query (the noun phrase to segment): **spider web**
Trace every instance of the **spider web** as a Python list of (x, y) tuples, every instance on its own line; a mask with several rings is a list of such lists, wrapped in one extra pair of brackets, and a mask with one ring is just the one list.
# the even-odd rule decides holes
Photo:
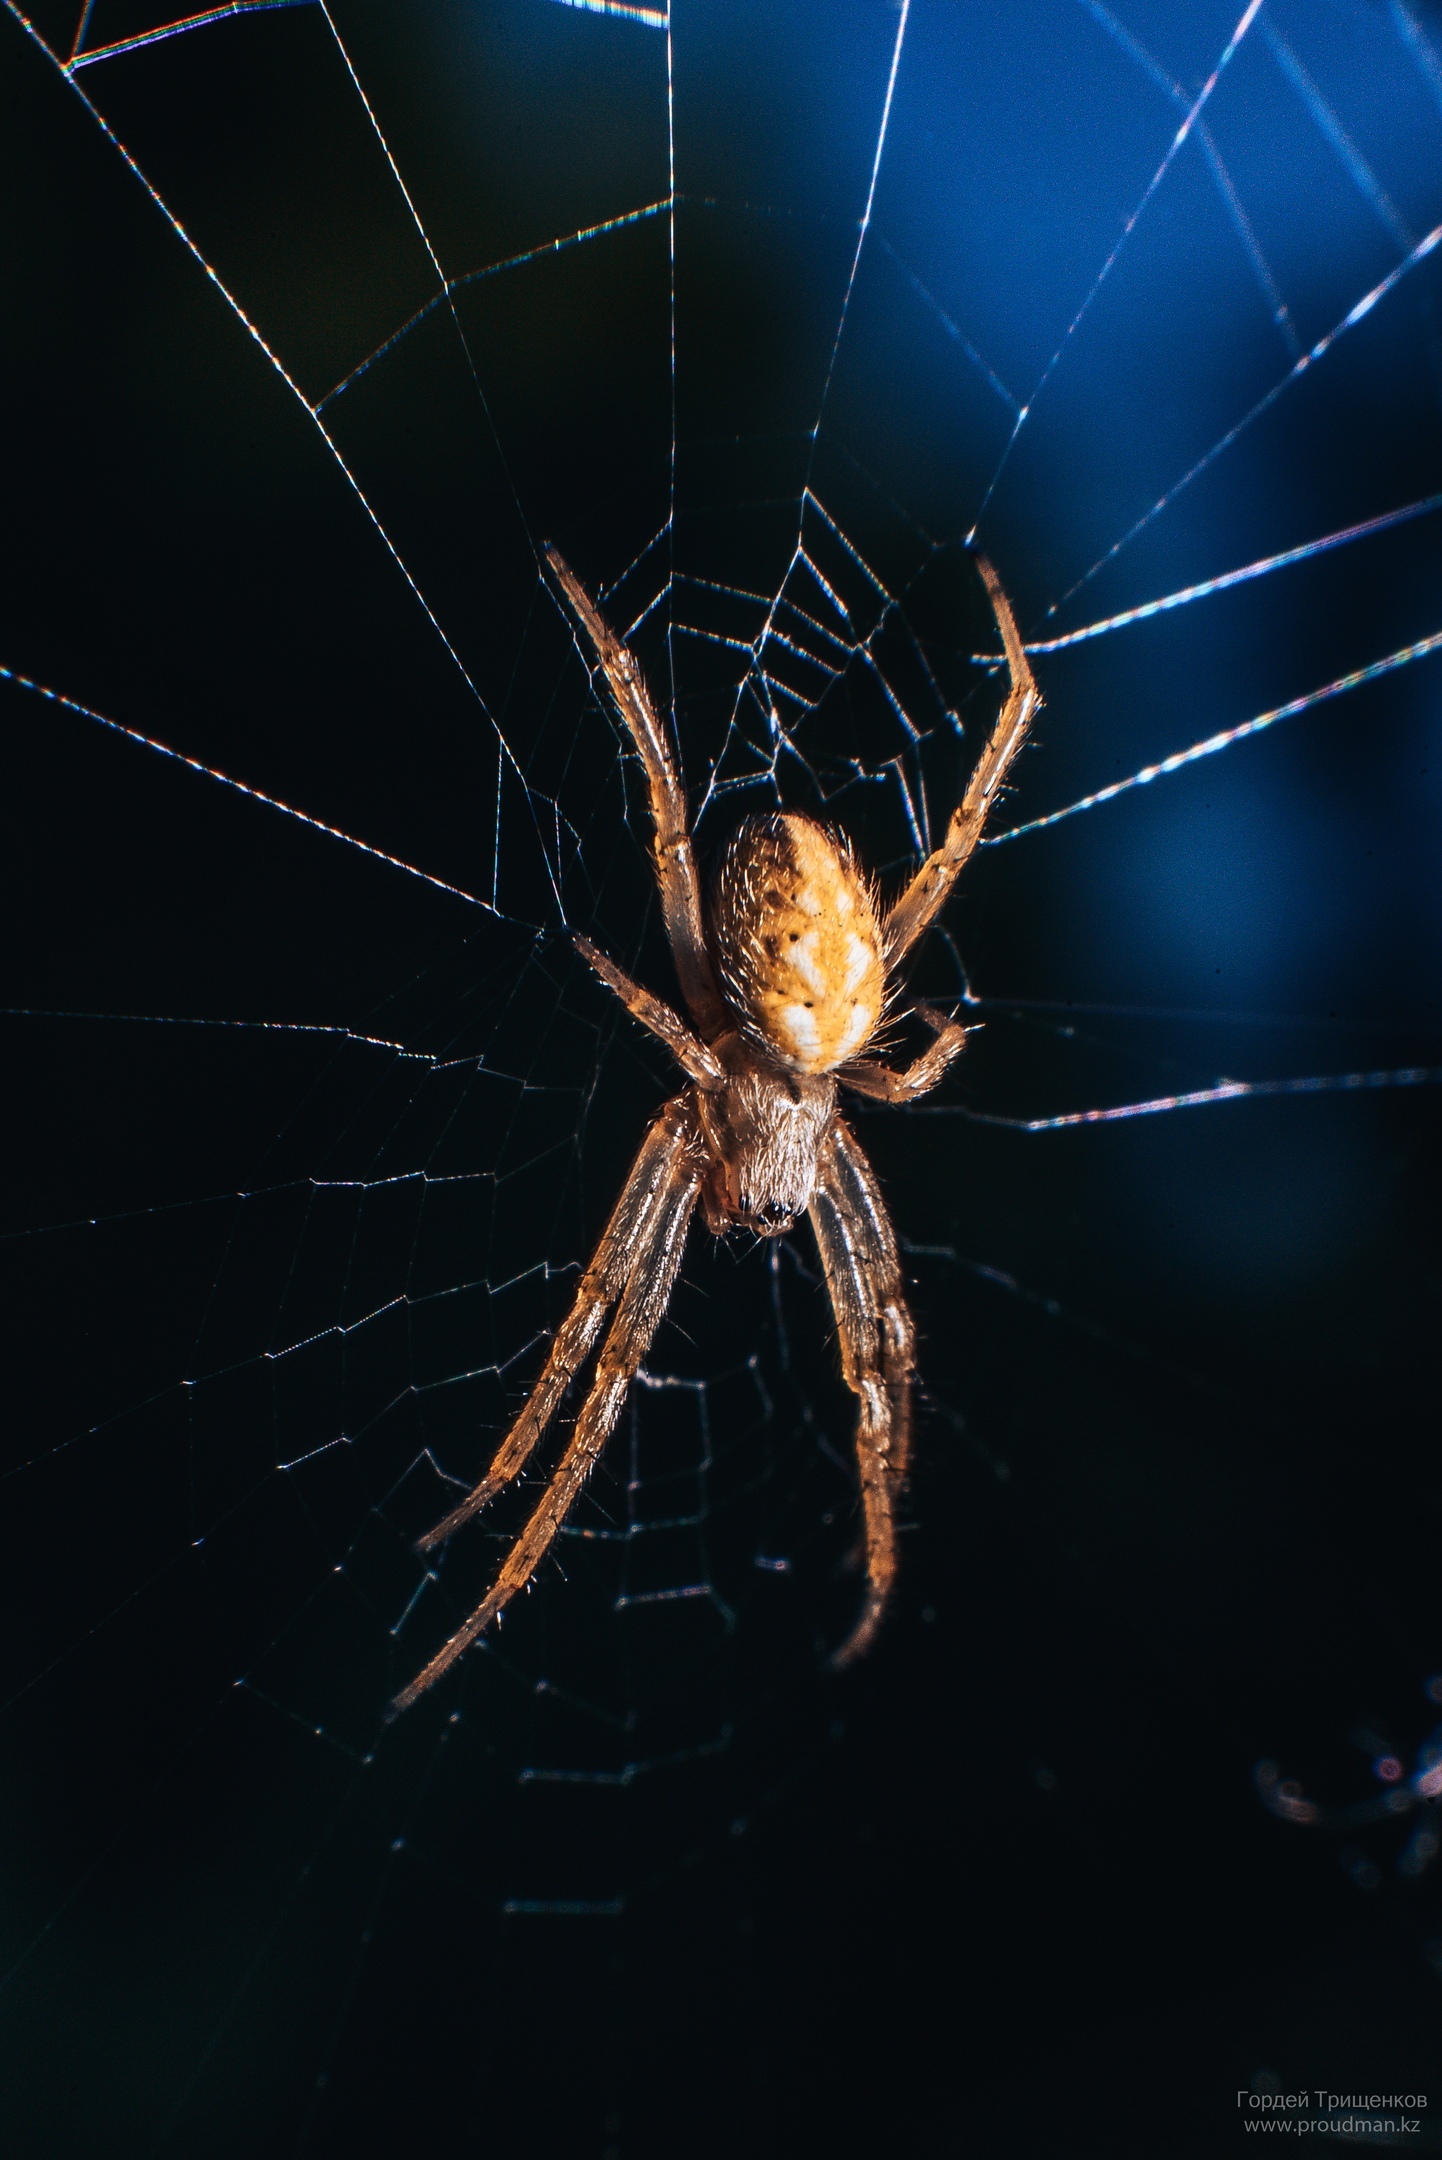
[[(1183, 1832), (1133, 1822), (1138, 1790), (1183, 1792), (1193, 1835), (1222, 1813), (1244, 1877), (1272, 1824), (1227, 1782), (1442, 1664), (1423, 1592), (1431, 1472), (1409, 1414), (1436, 1283), (1419, 1202), (1438, 1067), (1436, 852), (1442, 32), (1418, 7), (838, 7), (242, 5), (190, 15), (96, 0), (5, 13), (19, 320), (5, 396), (19, 473), (4, 649), (16, 928), (7, 1034), (25, 1140), (14, 1182), (9, 1734), (27, 1868), (7, 1925), (10, 2027), (35, 2069), (15, 2103), (34, 2150), (333, 2150), (418, 2124), (505, 2150), (662, 2149), (693, 2072), (716, 2100), (687, 2149), (735, 2151), (764, 2103), (793, 2150), (821, 2136), (768, 2038), (767, 1946), (827, 1932), (881, 1865), (912, 1915), (837, 1937), (855, 1967), (905, 1957), (918, 1901), (983, 1846), (1006, 1893), (966, 1918), (996, 1956), (1020, 1903), (1050, 1927), (1077, 1856), (1037, 1857), (1061, 1794), (1128, 1873), (1170, 1863)], [(537, 569), (549, 538), (600, 593), (673, 711), (704, 853), (739, 812), (782, 802), (839, 819), (891, 879), (941, 832), (999, 700), (994, 631), (967, 548), (983, 545), (1007, 582), (1049, 702), (1012, 794), (915, 980), (986, 1024), (939, 1100), (858, 1120), (906, 1240), (922, 1333), (923, 1421), (904, 1590), (883, 1651), (848, 1690), (822, 1671), (856, 1599), (850, 1418), (807, 1240), (746, 1252), (698, 1238), (646, 1375), (552, 1566), (455, 1678), (391, 1730), (384, 1705), (481, 1595), (535, 1485), (425, 1567), (411, 1543), (477, 1475), (525, 1389), (652, 1110), (675, 1078), (569, 951), (580, 928), (666, 995), (673, 985), (646, 862), (644, 789)], [(1392, 1933), (1398, 1971), (1425, 1973), (1427, 1883), (1409, 1877)], [(1212, 2035), (1245, 2080), (1278, 2029), (1261, 2014)], [(98, 2044), (56, 2112), (61, 2039), (77, 2022)], [(1306, 1875), (1288, 1893), (1322, 1935), (1347, 1925)], [(829, 2143), (859, 2150), (868, 2118), (842, 2113)]]

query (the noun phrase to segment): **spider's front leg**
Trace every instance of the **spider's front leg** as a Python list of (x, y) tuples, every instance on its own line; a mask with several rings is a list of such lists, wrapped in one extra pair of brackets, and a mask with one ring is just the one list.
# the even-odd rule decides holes
[(882, 1620), (896, 1573), (896, 1510), (909, 1461), (915, 1332), (905, 1297), (894, 1233), (872, 1168), (843, 1121), (837, 1117), (821, 1155), (818, 1184), (809, 1209), (836, 1318), (846, 1384), (858, 1398), (856, 1444), (863, 1502), (868, 1588), (862, 1612), (849, 1637), (833, 1655), (833, 1664), (846, 1665), (869, 1649)]
[(650, 1130), (540, 1377), (485, 1477), (457, 1507), (418, 1542), (424, 1552), (444, 1542), (520, 1471), (542, 1438), (568, 1386), (592, 1348), (613, 1299), (617, 1307), (570, 1441), (541, 1501), (508, 1555), (490, 1594), (391, 1705), (392, 1716), (407, 1708), (447, 1670), (531, 1577), (553, 1541), (620, 1414), (628, 1390), (669, 1302), (707, 1157), (690, 1091), (667, 1105)]

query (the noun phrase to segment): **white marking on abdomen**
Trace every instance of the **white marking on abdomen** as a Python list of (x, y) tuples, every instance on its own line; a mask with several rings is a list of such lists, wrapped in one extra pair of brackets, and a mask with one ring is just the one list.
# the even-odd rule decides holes
[(873, 962), (874, 956), (872, 949), (865, 940), (852, 931), (847, 938), (848, 965), (844, 989), (846, 994), (853, 992), (864, 979)]
[(819, 994), (824, 994), (827, 986), (823, 971), (817, 963), (814, 950), (819, 931), (813, 930), (805, 934), (789, 952), (790, 959), (797, 972), (801, 974), (807, 985)]
[(819, 1053), (820, 1037), (814, 1013), (804, 1005), (794, 1004), (782, 1008), (779, 1017), (782, 1028), (790, 1038), (793, 1052), (803, 1058), (812, 1059)]
[(841, 1062), (850, 1055), (868, 1036), (874, 1024), (874, 1013), (872, 1008), (858, 1001), (853, 1006), (851, 1019), (837, 1044), (836, 1053), (836, 1062)]

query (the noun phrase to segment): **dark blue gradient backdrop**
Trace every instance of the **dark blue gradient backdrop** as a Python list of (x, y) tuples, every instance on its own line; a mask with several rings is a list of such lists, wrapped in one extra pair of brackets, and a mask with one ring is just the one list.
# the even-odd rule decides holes
[[(1239, 2091), (1442, 2091), (1438, 1883), (1415, 1838), (1441, 1671), (1435, 1393), (1441, 653), (1405, 657), (1442, 623), (1442, 17), (1431, 0), (1132, 0), (678, 1), (672, 20), (541, 0), (258, 6), (180, 26), (147, 0), (43, 0), (0, 12), (4, 246), (6, 1181), (3, 2127), (15, 2153), (575, 2155), (1223, 2154), (1241, 2143)], [(384, 1705), (484, 1591), (519, 1513), (474, 1527), (428, 1576), (411, 1547), (513, 1417), (646, 1123), (675, 1078), (573, 957), (580, 929), (670, 996), (639, 785), (538, 568), (549, 539), (607, 599), (674, 718), (704, 854), (742, 812), (781, 803), (839, 820), (888, 881), (943, 827), (998, 703), (976, 544), (1012, 593), (1047, 704), (915, 984), (985, 1023), (940, 1095), (906, 1113), (857, 1112), (904, 1236), (921, 1341), (921, 1402), (901, 1593), (877, 1654), (843, 1681), (825, 1666), (856, 1599), (850, 1417), (810, 1245), (692, 1247), (669, 1325), (559, 1556), (493, 1642), (394, 1728)], [(1350, 1073), (1384, 1078), (1030, 1132), (1009, 1122)], [(1291, 716), (1075, 811), (1186, 749), (1292, 705)], [(1259, 1762), (1323, 1805), (1310, 1825), (1263, 1806)]]

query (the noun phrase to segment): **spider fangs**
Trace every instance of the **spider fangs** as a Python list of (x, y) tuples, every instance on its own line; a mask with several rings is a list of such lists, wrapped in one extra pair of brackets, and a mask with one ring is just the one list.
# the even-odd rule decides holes
[(715, 1235), (739, 1225), (772, 1237), (809, 1213), (837, 1324), (844, 1380), (858, 1399), (857, 1444), (868, 1586), (859, 1617), (833, 1661), (844, 1665), (870, 1647), (896, 1575), (895, 1515), (909, 1456), (914, 1339), (893, 1229), (872, 1169), (837, 1108), (838, 1086), (887, 1103), (907, 1103), (934, 1087), (965, 1044), (966, 1029), (926, 1004), (913, 1007), (936, 1038), (903, 1072), (861, 1056), (883, 1016), (889, 980), (936, 917), (970, 855), (1040, 700), (1006, 595), (988, 561), (976, 556), (1003, 643), (1010, 691), (943, 841), (884, 912), (844, 838), (804, 816), (785, 813), (745, 819), (727, 845), (708, 910), (703, 908), (679, 770), (636, 663), (556, 549), (546, 549), (549, 566), (589, 644), (646, 771), (654, 829), (653, 857), (667, 932), (691, 1025), (579, 936), (576, 948), (637, 1019), (663, 1041), (690, 1081), (655, 1117), (537, 1382), (484, 1478), (418, 1545), (423, 1554), (441, 1545), (525, 1468), (611, 1313), (590, 1385), (559, 1463), (486, 1598), (392, 1703), (393, 1715), (412, 1705), (461, 1655), (534, 1575), (604, 1447), (669, 1301), (696, 1204)]

